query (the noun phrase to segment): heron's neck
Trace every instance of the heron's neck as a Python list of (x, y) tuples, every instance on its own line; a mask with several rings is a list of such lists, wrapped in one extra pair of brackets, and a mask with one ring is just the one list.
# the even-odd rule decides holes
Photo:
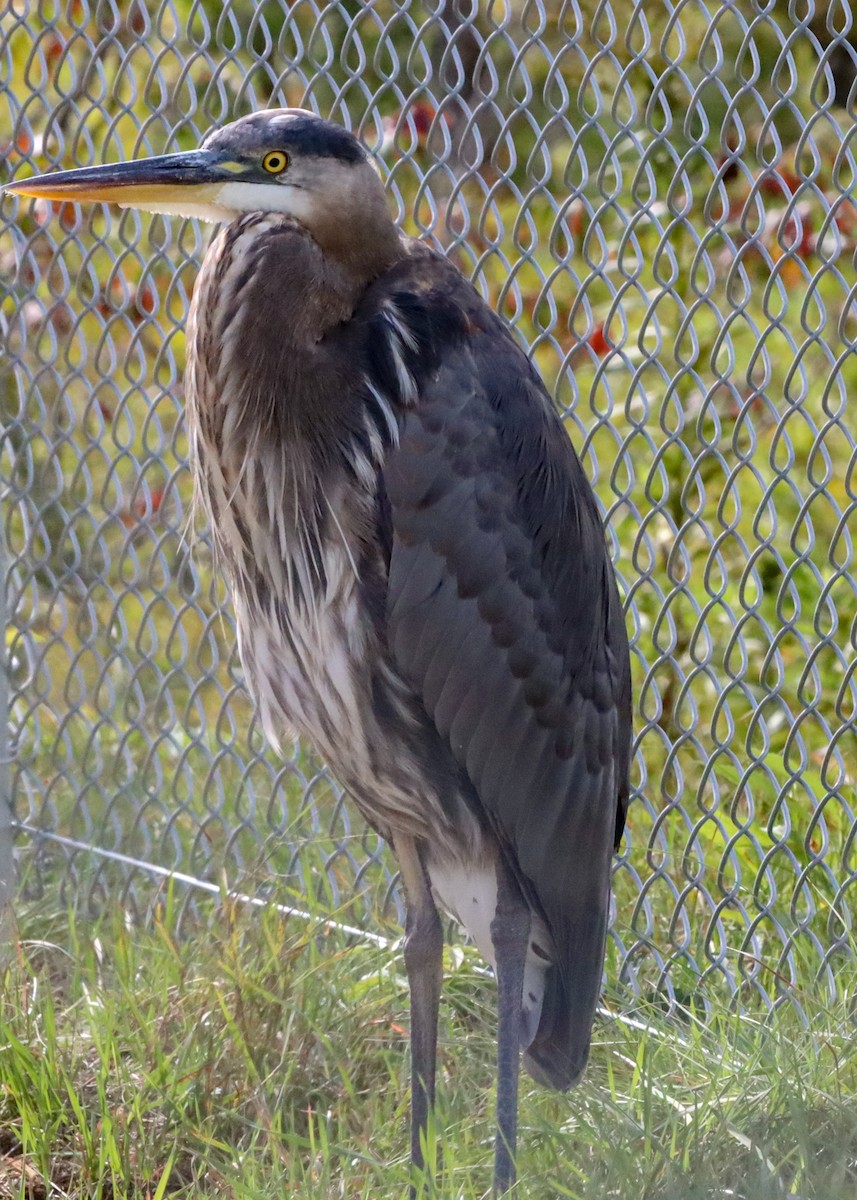
[(384, 261), (368, 277), (319, 242), (295, 219), (281, 214), (247, 214), (221, 230), (209, 248), (198, 280), (188, 326), (188, 404), (229, 427), (228, 444), (239, 457), (262, 431), (291, 430), (290, 436), (309, 436), (322, 443), (330, 437), (341, 408), (349, 407), (352, 375), (359, 372), (358, 354), (347, 345), (334, 354), (331, 342), (340, 343), (370, 280), (387, 266)]
[(297, 217), (322, 252), (332, 278), (338, 277), (341, 288), (354, 294), (355, 299), (361, 295), (367, 286), (403, 256), (402, 242), (398, 230), (391, 220), (382, 197), (380, 203), (369, 203), (358, 212), (346, 213), (320, 202), (315, 196), (312, 207), (306, 216)]

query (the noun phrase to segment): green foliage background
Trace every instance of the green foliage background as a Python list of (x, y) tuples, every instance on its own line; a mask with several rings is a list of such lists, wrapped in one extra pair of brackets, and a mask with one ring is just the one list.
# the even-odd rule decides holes
[[(854, 113), (833, 102), (829, 46), (850, 22), (845, 5), (810, 3), (799, 17), (786, 4), (512, 3), (437, 10), (421, 4), (222, 4), (182, 0), (156, 5), (12, 0), (0, 18), (1, 134), (9, 173), (194, 146), (209, 127), (266, 104), (309, 105), (358, 130), (377, 151), (402, 228), (441, 243), (523, 337), (558, 400), (602, 502), (627, 601), (634, 653), (637, 747), (628, 847), (616, 875), (616, 935), (608, 970), (644, 989), (705, 1005), (732, 994), (805, 1005), (806, 987), (835, 992), (849, 966), (850, 890), (855, 874), (855, 443), (847, 407), (856, 387)], [(16, 811), (25, 825), (251, 888), (276, 875), (286, 896), (307, 891), (354, 919), (382, 923), (392, 908), (377, 842), (353, 824), (324, 774), (302, 750), (283, 761), (266, 752), (240, 685), (229, 607), (201, 542), (190, 556), (186, 539), (190, 498), (182, 415), (183, 324), (206, 229), (118, 211), (32, 208), (5, 202), (1, 265), (6, 352), (0, 365), (5, 534), (11, 561), (8, 635)], [(27, 887), (72, 886), (79, 898), (146, 905), (138, 877), (121, 867), (23, 840)]]

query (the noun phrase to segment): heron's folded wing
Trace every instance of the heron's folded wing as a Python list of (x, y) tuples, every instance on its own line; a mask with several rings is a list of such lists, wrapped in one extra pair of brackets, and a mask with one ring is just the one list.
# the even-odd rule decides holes
[(607, 915), (610, 855), (625, 815), (630, 731), (628, 653), (622, 612), (594, 498), (566, 434), (538, 378), (511, 339), (490, 325), (450, 347), (421, 386), (419, 400), (404, 417), (399, 447), (390, 454), (384, 471), (393, 529), (387, 612), (390, 649), (471, 780), (487, 822), (497, 833), (528, 895), (543, 911), (555, 942), (571, 1021), (587, 1039), (599, 987)]

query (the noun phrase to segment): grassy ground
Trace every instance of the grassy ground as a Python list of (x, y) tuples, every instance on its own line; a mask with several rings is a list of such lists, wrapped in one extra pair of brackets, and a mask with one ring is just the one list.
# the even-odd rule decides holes
[[(200, 1196), (243, 1200), (284, 1195), (310, 1198), (403, 1196), (407, 1186), (407, 1002), (401, 951), (349, 940), (314, 923), (231, 906), (211, 911), (197, 930), (177, 936), (178, 906), (167, 896), (157, 919), (146, 928), (134, 927), (120, 911), (94, 925), (44, 905), (19, 913), (19, 936), (6, 970), (0, 1018), (0, 1196), (20, 1198)], [(813, 1001), (813, 1028), (803, 1030), (788, 1011), (768, 1026), (751, 1016), (722, 1015), (704, 1028), (665, 1019), (654, 1007), (639, 1007), (631, 1019), (602, 1018), (596, 1028), (590, 1069), (582, 1086), (563, 1097), (523, 1084), (518, 1196), (632, 1199), (726, 1197), (843, 1200), (857, 1188), (857, 1063), (850, 1052), (852, 984), (842, 978), (843, 1003), (827, 1010)], [(441, 1033), (441, 1080), (436, 1142), (438, 1185), (425, 1184), (421, 1195), (473, 1200), (490, 1188), (494, 988), (468, 950), (448, 951)], [(619, 1012), (618, 997), (606, 997), (607, 1007)]]

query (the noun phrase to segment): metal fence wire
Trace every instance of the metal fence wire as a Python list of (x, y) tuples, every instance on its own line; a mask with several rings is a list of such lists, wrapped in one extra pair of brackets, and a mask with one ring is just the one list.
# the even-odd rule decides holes
[[(848, 0), (571, 0), (567, 3), (345, 3), (166, 0), (162, 3), (9, 0), (0, 18), (5, 176), (193, 147), (209, 129), (259, 107), (308, 106), (355, 130), (375, 153), (401, 227), (442, 247), (509, 321), (549, 383), (599, 496), (627, 607), (634, 663), (636, 744), (629, 832), (616, 867), (610, 974), (669, 1002), (799, 1004), (811, 986), (835, 996), (853, 962), (850, 933), (857, 875), (857, 583), (854, 552), (857, 462), (848, 405), (857, 388), (856, 21)], [(376, 930), (399, 903), (384, 848), (360, 824), (321, 765), (302, 747), (281, 759), (267, 750), (242, 687), (229, 602), (212, 570), (205, 529), (188, 536), (189, 486), (182, 392), (185, 314), (210, 228), (154, 216), (4, 201), (0, 386), (10, 780), (21, 884), (31, 894), (57, 886), (84, 902), (147, 911), (157, 870), (288, 895), (309, 891), (351, 923)]]

